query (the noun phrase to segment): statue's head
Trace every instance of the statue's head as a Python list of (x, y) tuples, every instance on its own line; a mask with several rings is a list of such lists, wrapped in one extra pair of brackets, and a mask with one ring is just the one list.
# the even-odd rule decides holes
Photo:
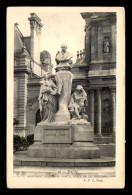
[(61, 48), (62, 52), (66, 52), (67, 48), (67, 45), (65, 44), (61, 44)]
[(80, 85), (79, 84), (76, 88), (77, 91), (82, 91), (83, 89), (84, 88)]

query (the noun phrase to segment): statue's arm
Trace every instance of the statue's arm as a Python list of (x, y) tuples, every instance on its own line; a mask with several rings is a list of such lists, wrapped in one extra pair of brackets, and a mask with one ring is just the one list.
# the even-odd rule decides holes
[(69, 61), (70, 66), (73, 62), (70, 58)]
[(51, 81), (51, 86), (54, 86), (52, 87), (57, 88), (57, 86), (52, 80), (51, 78), (50, 83)]
[(73, 107), (74, 103), (74, 94), (72, 94), (69, 105), (69, 108)]
[(55, 60), (58, 65), (60, 62), (56, 57)]
[(87, 94), (83, 89), (83, 96), (81, 100), (81, 103), (84, 103), (85, 101), (85, 99), (88, 103), (87, 98)]
[(59, 50), (56, 54), (55, 60), (58, 65), (60, 62), (57, 58), (57, 56), (60, 52)]
[(56, 95), (57, 93), (57, 88), (54, 88), (54, 91), (52, 88), (50, 91), (51, 96), (52, 95)]

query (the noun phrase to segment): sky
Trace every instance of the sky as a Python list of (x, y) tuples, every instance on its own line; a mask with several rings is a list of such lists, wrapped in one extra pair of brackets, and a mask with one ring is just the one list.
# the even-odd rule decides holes
[(55, 64), (56, 66), (55, 57), (57, 51), (61, 49), (60, 47), (62, 43), (66, 44), (68, 48), (67, 50), (73, 55), (73, 62), (77, 61), (76, 60), (76, 55), (78, 50), (80, 50), (84, 49), (84, 41), (85, 33), (84, 31), (85, 21), (82, 17), (80, 13), (81, 12), (86, 12), (82, 10), (85, 8), (80, 9), (74, 8), (54, 8), (44, 7), (38, 8), (30, 7), (26, 7), (24, 8), (17, 8), (13, 10), (14, 19), (14, 23), (18, 22), (19, 26), (18, 27), (24, 36), (30, 36), (30, 26), (28, 18), (30, 17), (30, 13), (36, 13), (39, 17), (40, 18), (43, 25), (41, 32), (40, 45), (40, 52), (44, 50), (46, 50), (50, 52), (53, 64), (55, 68)]

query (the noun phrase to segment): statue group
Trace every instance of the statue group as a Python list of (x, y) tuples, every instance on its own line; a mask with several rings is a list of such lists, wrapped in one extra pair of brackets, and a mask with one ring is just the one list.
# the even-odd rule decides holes
[[(80, 85), (77, 86), (75, 91), (71, 96), (72, 78), (72, 72), (71, 74), (70, 70), (72, 67), (72, 59), (71, 61), (72, 55), (68, 52), (67, 51), (67, 46), (63, 44), (62, 46), (61, 44), (61, 52), (57, 52), (56, 57), (55, 59), (57, 64), (56, 68), (57, 72), (55, 77), (56, 85), (51, 78), (51, 76), (47, 71), (45, 74), (40, 83), (41, 83), (39, 98), (38, 97), (39, 103), (40, 113), (41, 117), (41, 121), (46, 122), (50, 122), (59, 121), (59, 119), (65, 120), (69, 120), (73, 119), (78, 120), (83, 119), (87, 121), (88, 120), (88, 116), (86, 110), (88, 106), (87, 94), (84, 90), (82, 86)], [(58, 99), (58, 111), (56, 114), (57, 108), (56, 110), (57, 104), (56, 99)], [(64, 117), (62, 119), (62, 116), (66, 116)], [(58, 116), (58, 118), (56, 117), (54, 116)]]
[[(60, 162), (63, 163), (62, 159), (70, 159), (74, 160), (77, 159), (85, 159), (100, 158), (99, 148), (92, 143), (94, 138), (94, 133), (93, 128), (88, 121), (87, 109), (88, 103), (87, 98), (87, 94), (81, 85), (77, 85), (75, 90), (71, 95), (72, 89), (72, 80), (73, 76), (71, 72), (72, 64), (72, 56), (67, 50), (67, 46), (63, 44), (61, 47), (61, 51), (57, 53), (56, 58), (57, 65), (56, 66), (56, 74), (53, 80), (49, 73), (45, 73), (44, 77), (42, 78), (40, 92), (38, 100), (39, 100), (39, 104), (41, 116), (41, 122), (37, 125), (35, 129), (34, 140), (34, 144), (28, 148), (28, 156), (35, 158), (45, 158), (56, 159)], [(53, 160), (53, 164), (58, 162)], [(79, 146), (81, 142), (81, 147)]]

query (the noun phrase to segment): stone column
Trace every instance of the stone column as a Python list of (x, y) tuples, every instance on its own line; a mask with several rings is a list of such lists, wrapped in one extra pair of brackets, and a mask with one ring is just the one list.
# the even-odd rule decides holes
[(61, 70), (56, 73), (56, 78), (58, 87), (61, 88), (62, 85), (61, 95), (60, 93), (58, 100), (59, 102), (59, 109), (55, 116), (55, 121), (57, 122), (66, 121), (70, 120), (70, 114), (68, 109), (69, 101), (70, 103), (71, 92), (72, 82), (73, 74), (69, 71), (63, 70)]
[(42, 25), (40, 18), (34, 13), (29, 14), (31, 15), (31, 17), (27, 19), (30, 21), (30, 35), (31, 39), (30, 42), (30, 54), (34, 61), (38, 63), (40, 63), (40, 42), (41, 28), (43, 27), (43, 23)]
[(101, 89), (97, 89), (97, 105), (98, 103), (97, 108), (97, 134), (98, 136), (102, 136), (101, 133), (101, 121), (102, 123), (101, 118)]
[(19, 133), (23, 136), (27, 135), (26, 134), (27, 122), (27, 115), (26, 117), (27, 113), (26, 111), (27, 99), (27, 89), (28, 75), (25, 73), (21, 73), (19, 77), (19, 87), (18, 96), (19, 100), (18, 102), (19, 118), (19, 128), (21, 132)]
[(111, 93), (112, 107), (112, 119), (113, 117), (112, 122), (112, 135), (115, 136), (115, 132), (116, 122), (116, 101), (115, 100), (116, 92), (115, 88), (111, 88)]
[(90, 90), (90, 94), (91, 104), (91, 124), (94, 128), (94, 90)]

